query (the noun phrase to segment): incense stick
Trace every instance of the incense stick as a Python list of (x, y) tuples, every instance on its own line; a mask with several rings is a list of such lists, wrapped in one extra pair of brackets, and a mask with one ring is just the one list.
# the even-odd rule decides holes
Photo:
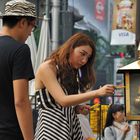
[(117, 85), (113, 87), (116, 89), (121, 89), (126, 87), (122, 85), (121, 85)]

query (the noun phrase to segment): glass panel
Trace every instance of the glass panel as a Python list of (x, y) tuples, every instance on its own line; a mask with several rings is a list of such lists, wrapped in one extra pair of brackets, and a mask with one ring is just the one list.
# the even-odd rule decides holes
[(140, 115), (140, 74), (130, 74), (130, 105), (131, 115)]
[(114, 104), (124, 104), (124, 97), (123, 97), (117, 96), (119, 97), (114, 97)]

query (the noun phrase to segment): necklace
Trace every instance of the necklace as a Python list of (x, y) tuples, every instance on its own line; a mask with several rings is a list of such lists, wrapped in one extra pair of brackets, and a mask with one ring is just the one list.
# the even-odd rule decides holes
[(79, 68), (76, 76), (78, 87), (78, 93), (80, 94), (81, 93), (80, 88), (80, 82), (79, 78), (81, 78), (82, 74), (81, 75), (81, 70)]

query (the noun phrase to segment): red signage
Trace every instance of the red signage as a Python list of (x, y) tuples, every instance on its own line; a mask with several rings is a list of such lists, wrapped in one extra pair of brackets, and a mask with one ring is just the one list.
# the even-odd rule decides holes
[(105, 17), (105, 0), (95, 0), (95, 9), (94, 7), (95, 11), (95, 18), (98, 20), (103, 21)]

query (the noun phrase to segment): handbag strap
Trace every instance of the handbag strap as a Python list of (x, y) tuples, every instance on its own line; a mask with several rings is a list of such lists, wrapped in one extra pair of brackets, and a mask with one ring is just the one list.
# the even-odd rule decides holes
[(116, 137), (116, 133), (113, 127), (112, 126), (108, 127), (110, 128), (111, 132), (115, 139), (114, 140), (118, 139)]

